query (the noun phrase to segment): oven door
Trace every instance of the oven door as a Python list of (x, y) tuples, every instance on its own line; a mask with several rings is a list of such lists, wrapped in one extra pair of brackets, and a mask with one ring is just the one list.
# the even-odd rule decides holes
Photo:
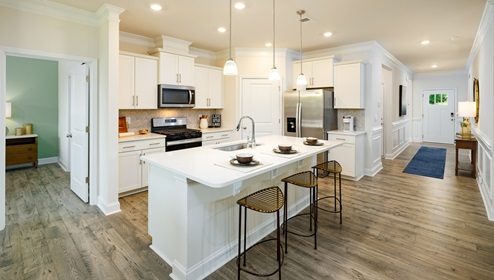
[(168, 85), (162, 84), (159, 85), (158, 96), (159, 107), (162, 108), (178, 107), (187, 108), (187, 107), (191, 108), (195, 106), (195, 87), (185, 86)]
[(167, 141), (166, 144), (166, 152), (174, 151), (184, 149), (197, 147), (201, 147), (202, 145), (202, 138), (196, 138), (192, 139), (187, 139), (171, 141)]

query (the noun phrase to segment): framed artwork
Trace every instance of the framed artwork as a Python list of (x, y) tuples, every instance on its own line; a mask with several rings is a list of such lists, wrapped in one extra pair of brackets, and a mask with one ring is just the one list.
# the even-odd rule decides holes
[(473, 101), (477, 102), (476, 103), (476, 111), (475, 122), (478, 123), (479, 117), (479, 82), (478, 80), (474, 78), (473, 83)]
[(399, 116), (405, 116), (407, 112), (407, 87), (403, 85), (400, 85), (399, 88), (399, 107), (398, 112), (399, 110)]

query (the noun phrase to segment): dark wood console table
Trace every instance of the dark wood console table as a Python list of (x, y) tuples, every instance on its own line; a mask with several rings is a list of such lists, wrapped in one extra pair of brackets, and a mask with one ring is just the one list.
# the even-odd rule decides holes
[(6, 166), (17, 165), (21, 164), (32, 163), (34, 167), (38, 168), (38, 135), (34, 134), (29, 135), (13, 136), (12, 135), (6, 136)]
[[(456, 158), (455, 175), (458, 176), (458, 170), (464, 170), (471, 171), (472, 177), (475, 178), (476, 176), (476, 164), (477, 148), (478, 144), (477, 140), (474, 136), (466, 138), (457, 135), (455, 138), (456, 154)], [(459, 162), (458, 157), (458, 149), (467, 149), (471, 150), (471, 162), (469, 163)]]

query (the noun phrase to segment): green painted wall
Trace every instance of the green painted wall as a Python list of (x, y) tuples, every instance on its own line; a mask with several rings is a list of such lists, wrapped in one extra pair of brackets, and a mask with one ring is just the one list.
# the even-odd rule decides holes
[(25, 123), (33, 123), (33, 133), (38, 134), (38, 158), (43, 158), (58, 157), (58, 62), (45, 60), (7, 56), (6, 65), (6, 100), (12, 103), (12, 118), (5, 120), (9, 129), (9, 135), (15, 134), (15, 127), (21, 127)]

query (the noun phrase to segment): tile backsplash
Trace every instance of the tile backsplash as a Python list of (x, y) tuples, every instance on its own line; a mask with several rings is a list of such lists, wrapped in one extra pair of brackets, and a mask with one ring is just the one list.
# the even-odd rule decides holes
[(363, 109), (338, 109), (338, 114), (337, 112), (338, 120), (338, 129), (341, 130), (343, 129), (343, 116), (350, 115), (354, 116), (355, 124), (355, 130), (360, 131), (364, 131), (365, 129), (365, 110)]
[(135, 132), (141, 129), (146, 129), (151, 132), (151, 119), (159, 117), (187, 117), (187, 128), (199, 128), (199, 115), (203, 114), (208, 116), (209, 125), (211, 125), (211, 114), (215, 114), (217, 110), (211, 109), (187, 109), (189, 108), (171, 109), (168, 108), (164, 109), (140, 110), (119, 110), (119, 116), (130, 117), (130, 124), (128, 124), (128, 132)]

